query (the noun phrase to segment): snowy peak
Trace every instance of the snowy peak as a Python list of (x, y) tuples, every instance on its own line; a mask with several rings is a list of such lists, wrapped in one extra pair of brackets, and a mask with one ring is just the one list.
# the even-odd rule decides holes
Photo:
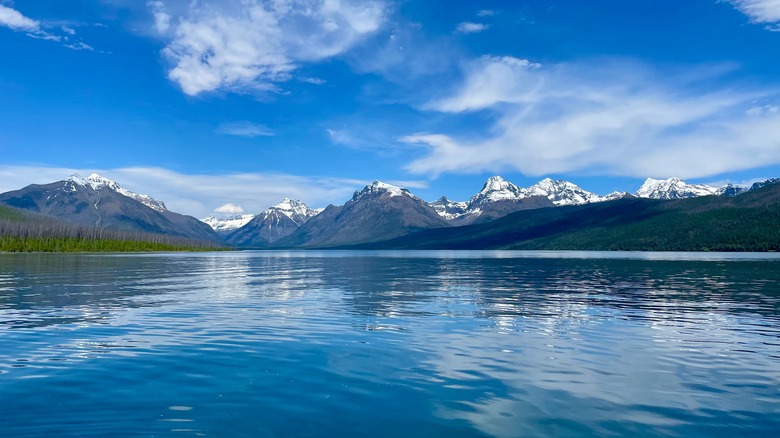
[(717, 188), (701, 184), (696, 185), (687, 183), (678, 178), (674, 177), (663, 180), (658, 180), (651, 178), (647, 179), (636, 193), (639, 198), (661, 199), (678, 199), (719, 194)]
[(245, 217), (249, 216), (249, 220), (231, 230), (226, 237), (227, 242), (235, 245), (244, 246), (265, 247), (291, 234), (322, 210), (313, 210), (299, 200), (284, 198), (281, 202), (267, 209), (256, 216), (242, 215)]
[(564, 180), (554, 180), (550, 178), (545, 178), (529, 188), (527, 191), (530, 196), (545, 196), (557, 206), (568, 205), (579, 205), (596, 202), (600, 202), (605, 199), (593, 193), (586, 191), (575, 184)]
[(629, 193), (624, 191), (615, 191), (604, 196), (601, 198), (605, 201), (609, 201), (633, 197), (634, 196)]
[(528, 196), (526, 191), (505, 180), (499, 176), (494, 176), (489, 178), (483, 186), (481, 190), (477, 195), (473, 196), (469, 202), (469, 210), (487, 203), (506, 200), (514, 200), (521, 199)]
[(298, 217), (304, 217), (307, 219), (317, 214), (317, 211), (310, 208), (305, 204), (299, 200), (292, 200), (288, 198), (284, 198), (283, 201), (270, 208), (277, 210), (282, 213), (291, 218)]
[(225, 218), (219, 218), (213, 215), (200, 220), (210, 226), (213, 230), (220, 234), (226, 234), (243, 226), (253, 219), (255, 216), (251, 214), (244, 214), (240, 215), (236, 215)]
[(285, 216), (294, 222), (298, 227), (319, 213), (319, 210), (312, 209), (302, 202), (298, 200), (292, 200), (288, 198), (285, 198), (278, 204), (266, 210), (260, 215), (263, 220), (269, 219), (278, 222), (279, 216)]
[(407, 189), (402, 188), (375, 180), (372, 184), (368, 185), (361, 190), (355, 192), (351, 201), (356, 201), (367, 196), (376, 195), (382, 195), (386, 194), (390, 197), (407, 196), (415, 199), (419, 199), (410, 193)]
[(430, 206), (442, 217), (448, 220), (457, 218), (467, 213), (468, 209), (468, 203), (455, 201), (450, 200), (443, 195), (441, 198), (428, 204)]
[(159, 212), (163, 212), (167, 211), (165, 204), (147, 195), (138, 194), (123, 188), (117, 183), (96, 173), (94, 173), (83, 179), (79, 174), (73, 174), (64, 181), (71, 183), (69, 186), (70, 191), (75, 191), (77, 186), (86, 187), (90, 187), (94, 190), (98, 190), (102, 188), (107, 188), (142, 203), (148, 207)]

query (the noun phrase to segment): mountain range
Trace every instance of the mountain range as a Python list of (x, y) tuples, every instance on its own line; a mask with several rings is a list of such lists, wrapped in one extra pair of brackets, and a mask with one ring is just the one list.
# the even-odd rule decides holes
[[(489, 240), (472, 239), (465, 234), (474, 228), (495, 230), (506, 225), (505, 218), (542, 218), (551, 223), (571, 210), (586, 218), (607, 211), (623, 223), (643, 221), (629, 212), (647, 211), (648, 206), (659, 204), (661, 210), (670, 209), (674, 202), (694, 198), (743, 200), (746, 195), (777, 183), (779, 179), (768, 180), (749, 187), (733, 186), (714, 187), (687, 183), (677, 178), (662, 180), (648, 178), (634, 194), (615, 192), (602, 197), (567, 181), (546, 178), (527, 188), (521, 188), (498, 176), (490, 177), (478, 192), (467, 201), (453, 201), (443, 197), (433, 202), (426, 202), (406, 189), (377, 181), (355, 192), (350, 200), (340, 206), (332, 205), (316, 211), (298, 200), (287, 199), (256, 215), (246, 214), (222, 218), (214, 216), (201, 220), (169, 211), (164, 203), (146, 195), (137, 194), (100, 175), (93, 174), (85, 178), (75, 175), (64, 180), (44, 185), (31, 185), (19, 190), (0, 194), (0, 203), (44, 214), (75, 223), (99, 228), (145, 232), (213, 242), (244, 248), (314, 248), (356, 246), (409, 247), (408, 236), (419, 236), (416, 245), (459, 246), (462, 239), (473, 243), (463, 244), (490, 247)], [(440, 232), (449, 243), (445, 245), (437, 238)], [(505, 236), (499, 240), (508, 246), (512, 240)], [(521, 220), (512, 226), (528, 225)]]
[(516, 212), (488, 223), (416, 232), (390, 240), (343, 247), (357, 249), (473, 249), (580, 250), (705, 251), (780, 251), (780, 180), (775, 179), (764, 183), (759, 183), (735, 196), (703, 196), (674, 199), (656, 199), (629, 197), (613, 201)]

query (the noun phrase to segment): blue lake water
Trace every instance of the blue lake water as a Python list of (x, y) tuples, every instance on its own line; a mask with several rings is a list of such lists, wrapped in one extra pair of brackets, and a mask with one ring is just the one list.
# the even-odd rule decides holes
[(258, 252), (132, 255), (0, 254), (0, 436), (313, 436), (448, 436), (780, 436), (780, 257), (769, 255), (540, 252)]

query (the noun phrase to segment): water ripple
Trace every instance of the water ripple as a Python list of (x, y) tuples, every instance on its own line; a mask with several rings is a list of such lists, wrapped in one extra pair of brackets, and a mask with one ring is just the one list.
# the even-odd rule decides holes
[(295, 252), (95, 256), (91, 255), (0, 255), (0, 402), (5, 409), (0, 426), (7, 436), (75, 435), (306, 436), (370, 435), (379, 436), (483, 435), (488, 436), (612, 435), (689, 436), (779, 435), (780, 427), (780, 258), (709, 254), (704, 257), (630, 254), (626, 257), (589, 257), (583, 253), (490, 253)]

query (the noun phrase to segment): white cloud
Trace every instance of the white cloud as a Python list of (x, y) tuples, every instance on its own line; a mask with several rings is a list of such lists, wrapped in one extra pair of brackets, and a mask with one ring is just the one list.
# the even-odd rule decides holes
[(436, 175), (447, 172), (486, 172), (517, 171), (534, 176), (572, 172), (640, 177), (658, 176), (702, 177), (780, 163), (780, 114), (766, 107), (755, 111), (755, 101), (777, 99), (780, 90), (736, 90), (720, 84), (714, 91), (706, 91), (702, 85), (709, 79), (704, 72), (676, 75), (625, 63), (603, 61), (590, 64), (539, 66), (520, 59), (487, 57), (476, 61), (468, 67), (464, 80), (450, 96), (431, 101), (426, 108), (446, 113), (461, 113), (461, 118), (474, 111), (487, 110), (494, 118), (487, 133), (478, 138), (460, 139), (441, 133), (424, 133), (405, 136), (401, 141), (424, 146), (424, 154), (406, 167), (414, 173)]
[(167, 11), (162, 1), (148, 2), (155, 18), (154, 28), (169, 40), (163, 52), (173, 64), (168, 77), (178, 83), (186, 94), (193, 95), (216, 90), (238, 91), (277, 90), (277, 84), (289, 79), (300, 63), (320, 61), (346, 52), (364, 38), (378, 30), (384, 21), (385, 5), (381, 0), (245, 0), (241, 2), (225, 2), (207, 1), (193, 2), (175, 12)]
[(426, 108), (447, 112), (459, 112), (483, 109), (502, 102), (509, 103), (526, 103), (536, 98), (534, 90), (540, 86), (542, 78), (534, 71), (542, 66), (524, 59), (520, 59), (509, 56), (499, 57), (484, 56), (471, 70), (467, 76), (466, 81), (454, 96), (450, 96), (429, 103)]
[(74, 173), (88, 175), (94, 172), (116, 181), (125, 188), (134, 192), (149, 195), (164, 202), (170, 210), (200, 218), (207, 217), (217, 208), (226, 204), (241, 205), (247, 212), (258, 213), (278, 203), (285, 197), (301, 200), (312, 207), (324, 207), (331, 203), (341, 204), (350, 199), (354, 191), (371, 182), (369, 181), (324, 177), (314, 177), (275, 173), (231, 173), (211, 175), (182, 173), (158, 167), (135, 167), (108, 169), (72, 168), (0, 165), (0, 193), (19, 189), (30, 184), (44, 184), (61, 180)]
[(218, 133), (236, 136), (246, 137), (250, 138), (264, 136), (273, 136), (275, 135), (273, 131), (265, 125), (253, 123), (248, 121), (239, 121), (237, 122), (225, 123), (220, 125), (217, 129)]
[(490, 26), (482, 23), (466, 22), (462, 22), (457, 25), (456, 30), (458, 32), (468, 34), (481, 32), (485, 30)]
[(484, 9), (479, 11), (478, 10), (477, 16), (481, 17), (492, 16), (496, 14), (497, 13), (493, 10)]
[(148, 7), (152, 13), (154, 18), (154, 24), (155, 30), (159, 33), (166, 33), (170, 28), (171, 15), (166, 12), (165, 6), (163, 2), (158, 0), (159, 1), (148, 1), (147, 4)]
[(228, 203), (221, 206), (217, 208), (212, 212), (219, 214), (228, 214), (232, 215), (245, 213), (245, 211), (240, 205)]
[(738, 10), (749, 17), (754, 23), (764, 23), (771, 24), (780, 23), (780, 0), (729, 0)]
[(76, 33), (76, 31), (72, 28), (65, 25), (64, 25), (62, 26), (61, 27), (62, 31), (70, 35), (75, 35)]
[(0, 5), (0, 26), (4, 26), (17, 31), (38, 32), (40, 29), (40, 23), (37, 21), (27, 17), (18, 11), (7, 6)]

